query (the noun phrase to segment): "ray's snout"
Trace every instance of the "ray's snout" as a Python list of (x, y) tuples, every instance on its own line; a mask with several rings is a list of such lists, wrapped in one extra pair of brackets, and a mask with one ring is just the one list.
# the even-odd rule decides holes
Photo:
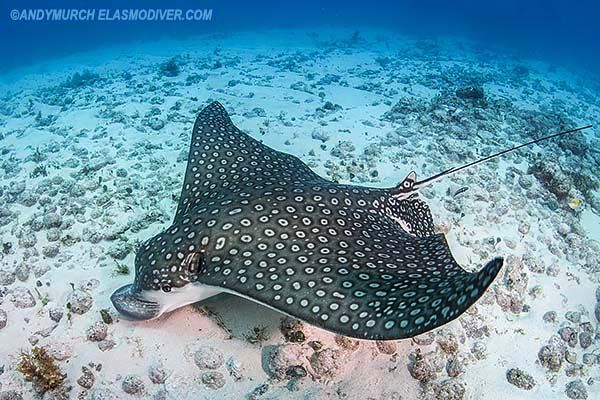
[(133, 285), (125, 285), (115, 291), (111, 297), (111, 301), (116, 309), (124, 318), (132, 320), (147, 320), (155, 318), (160, 315), (160, 305), (155, 302), (142, 299), (140, 295), (133, 290)]

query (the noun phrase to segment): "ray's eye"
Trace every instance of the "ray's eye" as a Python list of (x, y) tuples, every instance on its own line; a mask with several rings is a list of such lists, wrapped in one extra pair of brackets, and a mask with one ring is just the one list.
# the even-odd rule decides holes
[(162, 289), (163, 292), (167, 293), (171, 291), (171, 287), (169, 286), (163, 286)]

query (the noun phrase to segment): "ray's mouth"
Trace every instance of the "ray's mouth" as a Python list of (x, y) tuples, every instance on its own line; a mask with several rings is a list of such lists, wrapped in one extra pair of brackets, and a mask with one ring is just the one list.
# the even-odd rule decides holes
[(143, 299), (139, 291), (134, 290), (133, 285), (129, 284), (121, 287), (114, 292), (110, 298), (116, 310), (125, 318), (131, 320), (148, 320), (156, 318), (161, 314), (161, 306), (156, 302)]

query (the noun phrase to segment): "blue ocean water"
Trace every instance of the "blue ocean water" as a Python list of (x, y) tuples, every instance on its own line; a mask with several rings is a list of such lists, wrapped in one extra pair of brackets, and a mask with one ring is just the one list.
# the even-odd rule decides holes
[[(42, 59), (113, 44), (139, 40), (148, 41), (163, 37), (178, 38), (212, 32), (259, 31), (274, 28), (339, 27), (358, 30), (368, 28), (387, 29), (404, 34), (430, 38), (440, 36), (454, 35), (476, 40), (486, 47), (503, 46), (515, 52), (538, 56), (558, 64), (576, 65), (594, 71), (600, 70), (600, 35), (597, 28), (597, 19), (600, 14), (600, 4), (593, 0), (582, 0), (575, 3), (564, 0), (536, 0), (526, 1), (512, 0), (490, 1), (465, 0), (447, 1), (438, 0), (372, 1), (320, 1), (310, 0), (299, 3), (270, 0), (257, 2), (174, 0), (166, 4), (157, 1), (91, 0), (83, 3), (73, 0), (58, 0), (43, 2), (32, 0), (3, 0), (0, 4), (0, 50), (3, 55), (0, 68), (5, 69)], [(10, 11), (37, 8), (79, 9), (168, 8), (195, 9), (213, 9), (211, 21), (170, 22), (76, 21), (67, 22), (45, 21), (12, 21)]]

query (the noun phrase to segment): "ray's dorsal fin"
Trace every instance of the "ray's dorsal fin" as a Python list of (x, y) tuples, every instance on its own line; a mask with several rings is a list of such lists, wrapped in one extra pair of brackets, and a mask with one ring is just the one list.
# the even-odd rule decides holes
[(403, 189), (410, 190), (413, 188), (417, 178), (416, 172), (415, 171), (411, 171), (405, 178), (398, 186), (398, 187)]
[(592, 128), (592, 124), (545, 136), (493, 154), (467, 164), (461, 166), (448, 169), (421, 181), (417, 181), (415, 172), (411, 171), (403, 181), (399, 185), (392, 189), (392, 196), (397, 199), (402, 200), (407, 198), (419, 191), (422, 188), (430, 185), (438, 181), (447, 176), (462, 170), (472, 167), (503, 155), (534, 144), (553, 138), (577, 132), (587, 129)]

